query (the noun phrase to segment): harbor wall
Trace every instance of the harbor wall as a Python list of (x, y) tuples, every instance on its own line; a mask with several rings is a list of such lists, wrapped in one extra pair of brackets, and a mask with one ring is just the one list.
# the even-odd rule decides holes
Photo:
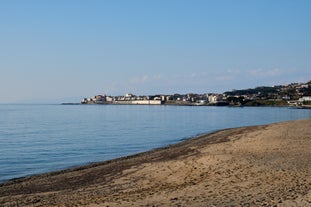
[(118, 104), (133, 105), (160, 105), (162, 104), (161, 100), (134, 100), (130, 101), (116, 101), (113, 103)]

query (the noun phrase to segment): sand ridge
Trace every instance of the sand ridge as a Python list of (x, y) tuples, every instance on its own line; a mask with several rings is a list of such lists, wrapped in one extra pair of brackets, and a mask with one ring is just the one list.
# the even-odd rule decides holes
[(8, 182), (0, 185), (0, 206), (87, 206), (91, 207), (110, 206), (311, 206), (311, 119), (260, 126), (245, 127), (223, 130), (195, 138), (167, 147), (136, 155), (72, 169), (40, 175)]

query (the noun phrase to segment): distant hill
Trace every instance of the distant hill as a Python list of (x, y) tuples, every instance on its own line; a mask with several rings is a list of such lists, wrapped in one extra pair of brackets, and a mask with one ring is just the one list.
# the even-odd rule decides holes
[(281, 99), (286, 97), (288, 99), (293, 100), (298, 99), (303, 96), (311, 96), (311, 81), (310, 81), (306, 83), (291, 83), (286, 85), (268, 86), (264, 86), (253, 88), (248, 89), (236, 90), (224, 92), (225, 95), (230, 96), (246, 96), (255, 95), (258, 97), (265, 98), (270, 99), (268, 98), (275, 99)]

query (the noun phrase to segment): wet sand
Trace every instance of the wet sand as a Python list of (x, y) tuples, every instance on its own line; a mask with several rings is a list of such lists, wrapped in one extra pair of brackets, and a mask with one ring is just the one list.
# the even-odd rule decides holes
[(0, 206), (86, 206), (90, 207), (111, 206), (311, 206), (311, 119), (260, 126), (245, 127), (223, 130), (188, 140), (178, 144), (140, 154), (62, 171), (9, 181), (0, 185)]

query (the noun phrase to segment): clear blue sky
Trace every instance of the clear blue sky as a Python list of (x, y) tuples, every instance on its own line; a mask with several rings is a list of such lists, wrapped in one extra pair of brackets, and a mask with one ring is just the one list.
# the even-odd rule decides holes
[(93, 0), (89, 1), (69, 0), (19, 0), (0, 0), (0, 103), (43, 102), (56, 102), (61, 100), (78, 101), (82, 98), (98, 94), (120, 95), (130, 92), (135, 94), (180, 93), (192, 92), (197, 93), (222, 92), (233, 89), (239, 89), (265, 85), (274, 85), (295, 82), (305, 82), (311, 79), (311, 0), (233, 0), (186, 0)]

